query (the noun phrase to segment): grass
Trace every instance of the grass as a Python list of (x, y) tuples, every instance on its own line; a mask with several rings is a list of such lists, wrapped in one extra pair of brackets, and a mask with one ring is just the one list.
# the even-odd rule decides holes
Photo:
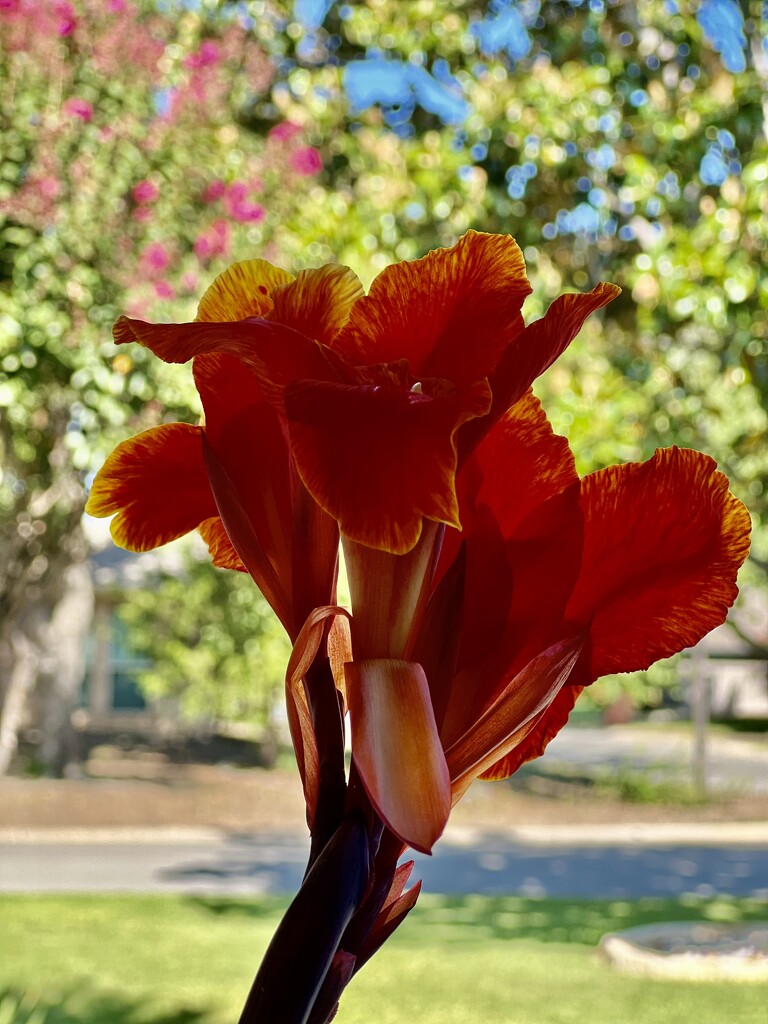
[[(424, 898), (403, 928), (353, 982), (342, 1003), (337, 1024), (584, 1024), (677, 1024), (688, 1019), (707, 1024), (737, 1019), (740, 1024), (765, 1024), (765, 993), (761, 986), (653, 981), (620, 976), (595, 956), (595, 945), (603, 932), (655, 921), (700, 918), (723, 920), (757, 919), (768, 916), (766, 905), (753, 900), (644, 900), (636, 902), (568, 901), (469, 896)], [(12, 1005), (24, 991), (26, 1004), (45, 1011), (45, 1024), (229, 1024), (236, 1020), (257, 963), (277, 923), (283, 903), (277, 900), (208, 899), (176, 896), (5, 896), (0, 897), (0, 1001)], [(8, 1024), (27, 1024), (23, 1012)]]

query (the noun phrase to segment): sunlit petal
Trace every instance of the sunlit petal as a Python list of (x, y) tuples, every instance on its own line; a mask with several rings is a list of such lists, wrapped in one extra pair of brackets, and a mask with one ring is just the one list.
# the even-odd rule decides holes
[(217, 277), (204, 294), (199, 304), (196, 319), (200, 321), (217, 322), (244, 320), (251, 317), (264, 317), (273, 309), (272, 292), (292, 281), (292, 275), (262, 259), (250, 259), (233, 264)]
[(523, 326), (520, 311), (524, 299), (530, 291), (522, 253), (512, 237), (468, 231), (452, 248), (435, 250), (420, 260), (398, 263), (385, 269), (373, 282), (368, 296), (355, 302), (349, 325), (334, 345), (351, 364), (358, 365), (391, 362), (406, 356), (415, 375), (441, 377), (463, 386), (486, 377)]
[(363, 294), (362, 286), (354, 273), (347, 266), (327, 265), (318, 269), (301, 271), (294, 281), (279, 289), (272, 296), (274, 307), (269, 314), (269, 319), (288, 325), (301, 333), (326, 345), (332, 345), (336, 336), (348, 321), (353, 302)]
[(587, 476), (582, 482), (582, 503), (585, 519), (583, 569), (567, 610), (570, 620), (590, 624), (590, 650), (585, 651), (585, 683), (607, 673), (638, 670), (698, 642), (708, 632), (723, 621), (736, 596), (735, 574), (749, 551), (750, 517), (744, 505), (729, 492), (727, 480), (710, 457), (692, 450), (661, 449), (647, 462), (610, 467)]
[(202, 454), (200, 428), (188, 424), (174, 423), (150, 429), (117, 445), (95, 478), (85, 511), (96, 518), (114, 515), (110, 528), (116, 544), (133, 551), (146, 551), (167, 543), (195, 529), (204, 521), (217, 514), (216, 506), (206, 475)]
[(445, 827), (450, 809), (450, 780), (432, 711), (428, 683), (419, 664), (387, 659), (352, 662), (346, 665), (347, 689), (351, 720), (353, 758), (371, 802), (390, 830), (407, 844), (423, 852), (429, 852)]
[(198, 526), (198, 531), (204, 541), (207, 545), (214, 565), (221, 568), (225, 568), (238, 571), (248, 572), (230, 541), (220, 517), (216, 516), (205, 520)]

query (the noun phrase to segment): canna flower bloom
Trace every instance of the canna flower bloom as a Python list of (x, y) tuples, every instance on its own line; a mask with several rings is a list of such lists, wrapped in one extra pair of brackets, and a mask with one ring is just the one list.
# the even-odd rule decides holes
[[(476, 777), (504, 778), (538, 755), (565, 722), (579, 692), (603, 674), (640, 669), (695, 643), (722, 620), (736, 595), (735, 576), (748, 551), (749, 517), (707, 455), (675, 448), (661, 450), (646, 463), (610, 467), (579, 480), (566, 440), (554, 434), (529, 387), (574, 339), (587, 316), (617, 297), (613, 284), (557, 298), (541, 319), (525, 326), (520, 309), (530, 289), (521, 252), (510, 237), (469, 232), (455, 246), (383, 270), (366, 296), (351, 270), (334, 265), (290, 276), (259, 259), (234, 265), (210, 285), (193, 324), (154, 325), (122, 316), (114, 328), (117, 343), (138, 342), (169, 363), (191, 361), (206, 415), (201, 426), (169, 423), (119, 445), (96, 478), (87, 509), (92, 515), (115, 515), (111, 532), (121, 545), (141, 551), (198, 528), (217, 564), (250, 572), (295, 642), (286, 680), (289, 719), (312, 832), (311, 869), (264, 962), (242, 1020), (308, 1020), (330, 1020), (344, 985), (408, 914), (420, 890), (405, 888), (411, 864), (397, 864), (406, 847), (429, 852), (443, 830), (451, 808)], [(338, 543), (343, 546), (352, 599), (351, 614), (334, 603)], [(338, 895), (326, 927), (308, 936), (302, 915), (327, 906), (329, 890)], [(347, 778), (344, 767), (344, 721), (350, 715), (353, 765)], [(288, 988), (303, 1009), (291, 1017), (280, 993)], [(310, 964), (302, 988), (293, 972), (297, 962)]]

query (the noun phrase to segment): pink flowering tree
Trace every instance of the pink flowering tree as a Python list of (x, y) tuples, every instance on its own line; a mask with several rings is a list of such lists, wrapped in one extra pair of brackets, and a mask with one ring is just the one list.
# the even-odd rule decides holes
[[(106, 423), (119, 434), (175, 417), (195, 418), (191, 400), (139, 353), (115, 355), (109, 329), (118, 312), (183, 320), (201, 284), (225, 262), (273, 244), (292, 202), (298, 206), (323, 164), (301, 127), (293, 122), (258, 132), (244, 126), (243, 112), (269, 90), (274, 70), (248, 25), (233, 17), (205, 21), (192, 12), (163, 15), (146, 0), (4, 0), (0, 5), (0, 119), (4, 156), (0, 186), (0, 664), (0, 772), (8, 768), (28, 694), (38, 684), (46, 707), (43, 757), (54, 770), (67, 762), (66, 723), (82, 670), (82, 641), (92, 597), (81, 526), (85, 474), (110, 444)], [(46, 681), (42, 669), (51, 643), (57, 650), (57, 678)]]

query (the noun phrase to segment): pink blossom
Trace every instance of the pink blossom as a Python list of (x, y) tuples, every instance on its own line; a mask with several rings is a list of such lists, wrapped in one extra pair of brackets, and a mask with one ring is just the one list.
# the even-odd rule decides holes
[(234, 219), (242, 223), (249, 222), (258, 222), (264, 219), (265, 211), (263, 207), (257, 203), (250, 202), (248, 198), (251, 188), (244, 182), (238, 181), (231, 184), (227, 190), (225, 198), (225, 207), (228, 214)]
[(202, 198), (204, 202), (209, 203), (215, 202), (223, 197), (226, 192), (226, 185), (222, 180), (217, 179), (208, 185), (203, 194)]
[(68, 0), (57, 0), (53, 5), (53, 11), (57, 18), (57, 34), (61, 37), (71, 35), (75, 28), (77, 23), (76, 14), (74, 7)]
[(146, 223), (153, 219), (154, 214), (150, 207), (143, 205), (138, 205), (133, 212), (133, 219), (140, 223)]
[(311, 146), (304, 146), (295, 150), (290, 157), (290, 164), (293, 170), (298, 174), (305, 176), (310, 176), (319, 173), (323, 167), (322, 157), (317, 149)]
[(62, 188), (61, 182), (57, 178), (50, 176), (46, 176), (39, 179), (36, 184), (38, 190), (41, 195), (49, 199), (55, 199), (61, 194)]
[(94, 111), (92, 105), (84, 99), (79, 97), (72, 97), (64, 102), (62, 109), (66, 115), (73, 118), (77, 117), (87, 123), (92, 120)]
[(301, 127), (293, 122), (286, 120), (272, 127), (268, 133), (268, 138), (275, 141), (283, 142), (288, 141), (297, 135), (301, 133)]
[(147, 204), (154, 202), (160, 195), (160, 191), (154, 183), (144, 178), (132, 188), (131, 193), (133, 198), (136, 203)]
[(154, 284), (155, 293), (159, 299), (171, 299), (175, 297), (176, 292), (172, 284), (166, 280), (160, 280)]
[(142, 253), (141, 258), (142, 263), (146, 268), (157, 271), (163, 271), (170, 263), (170, 255), (166, 247), (161, 243), (151, 243), (146, 247)]
[(225, 256), (229, 250), (230, 238), (230, 230), (229, 225), (223, 218), (213, 222), (210, 227), (199, 235), (194, 244), (194, 252), (201, 261), (207, 261), (219, 256)]
[(208, 67), (218, 63), (220, 56), (220, 50), (217, 44), (211, 40), (204, 40), (198, 51), (187, 56), (183, 62), (185, 68), (192, 69)]
[(123, 0), (107, 0), (106, 8), (111, 13), (126, 13), (128, 10), (128, 4)]
[(186, 291), (194, 293), (198, 289), (199, 279), (197, 274), (192, 271), (187, 271), (182, 275), (181, 284)]

